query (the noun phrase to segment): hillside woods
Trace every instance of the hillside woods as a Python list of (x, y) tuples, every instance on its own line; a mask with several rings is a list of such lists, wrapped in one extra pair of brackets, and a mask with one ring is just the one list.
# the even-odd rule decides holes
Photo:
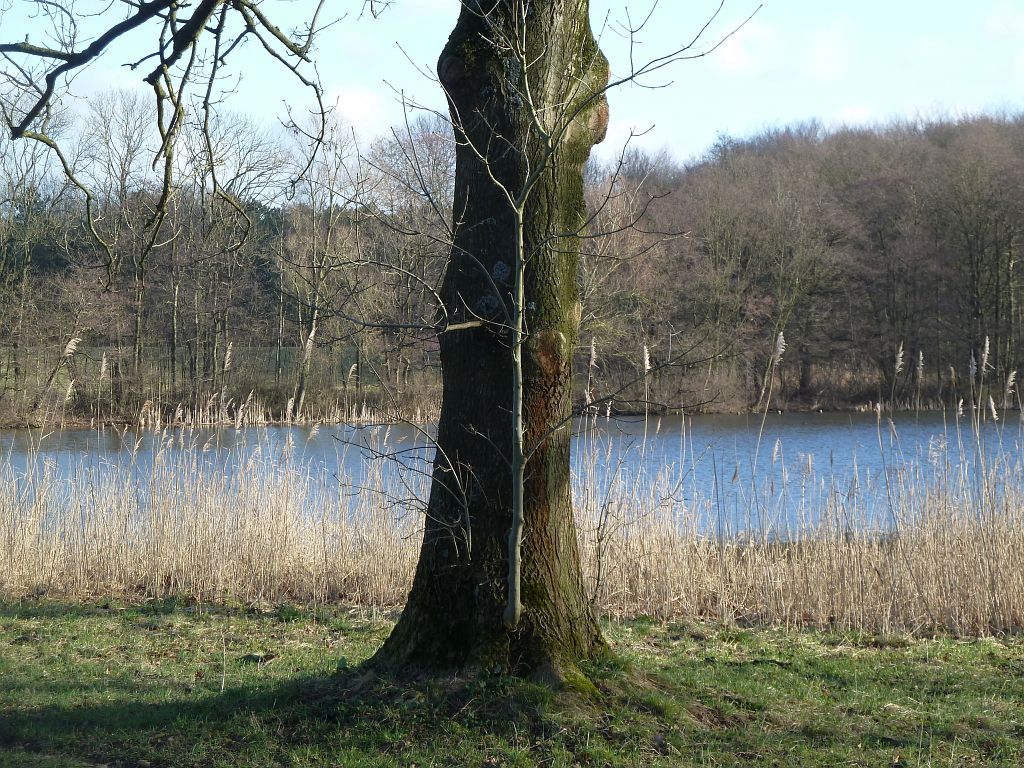
[[(194, 140), (176, 157), (180, 166), (165, 217), (154, 216), (162, 190), (150, 165), (155, 151), (147, 102), (115, 91), (91, 103), (87, 129), (69, 124), (65, 132), (76, 177), (91, 194), (90, 206), (42, 145), (0, 139), (0, 420), (10, 424), (65, 420), (172, 419), (201, 422), (271, 418), (354, 418), (363, 413), (429, 418), (439, 389), (436, 338), (447, 320), (436, 294), (450, 244), (454, 146), (445, 125), (427, 120), (368, 147), (356, 145), (348, 126), (336, 125), (315, 154), (303, 136), (273, 134), (233, 115), (213, 126), (213, 153)], [(582, 329), (577, 359), (579, 404), (613, 394), (614, 410), (856, 407), (879, 401), (899, 407), (956, 406), (960, 401), (1012, 405), (1024, 334), (1024, 284), (1018, 246), (1024, 223), (1024, 117), (1000, 116), (836, 130), (809, 123), (744, 139), (722, 137), (704, 156), (684, 165), (664, 155), (627, 150), (620, 163), (593, 164), (587, 169), (591, 219), (581, 275)]]

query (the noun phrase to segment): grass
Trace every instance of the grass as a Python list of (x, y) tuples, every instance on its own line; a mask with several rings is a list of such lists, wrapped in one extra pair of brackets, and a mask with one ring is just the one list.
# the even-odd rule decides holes
[(158, 600), (133, 605), (29, 601), (0, 603), (0, 766), (48, 767), (111, 766), (713, 766), (736, 765), (827, 766), (1014, 766), (1024, 762), (1024, 643), (1020, 641), (934, 639), (729, 628), (638, 619), (604, 626), (614, 654), (587, 669), (601, 692), (597, 698), (583, 699), (512, 678), (448, 679), (402, 685), (365, 678), (356, 667), (382, 642), (390, 623), (362, 610), (329, 606), (311, 610), (288, 604), (266, 610), (214, 608)]

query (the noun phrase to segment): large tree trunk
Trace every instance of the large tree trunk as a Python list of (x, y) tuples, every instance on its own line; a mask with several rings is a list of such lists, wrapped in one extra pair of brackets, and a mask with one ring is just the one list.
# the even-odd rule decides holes
[[(605, 647), (583, 585), (570, 489), (571, 369), (580, 316), (577, 288), (578, 234), (586, 221), (581, 172), (593, 144), (604, 138), (608, 108), (600, 93), (608, 78), (607, 64), (591, 34), (587, 0), (465, 0), (458, 23), (439, 61), (439, 75), (448, 93), (458, 146), (454, 206), (457, 230), (442, 290), (451, 325), (470, 325), (441, 335), (443, 395), (433, 479), (419, 563), (407, 605), (393, 633), (374, 659), (377, 665), (393, 670), (418, 671), (464, 669), (564, 676)], [(520, 572), (522, 613), (512, 625), (502, 617), (507, 609), (514, 486), (514, 376), (516, 265), (525, 256), (522, 367), (523, 446), (527, 457), (523, 485), (523, 531)], [(502, 42), (526, 42), (519, 57)], [(530, 61), (525, 80), (520, 62)]]

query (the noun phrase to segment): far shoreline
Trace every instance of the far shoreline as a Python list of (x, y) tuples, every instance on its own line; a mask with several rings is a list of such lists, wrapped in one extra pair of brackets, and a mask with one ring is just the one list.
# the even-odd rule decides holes
[[(423, 425), (437, 423), (437, 413), (431, 414), (431, 418), (416, 419), (370, 411), (357, 418), (326, 418), (292, 419), (262, 416), (256, 420), (245, 419), (240, 422), (232, 418), (213, 421), (195, 421), (175, 417), (174, 411), (169, 411), (169, 419), (163, 416), (155, 417), (151, 413), (138, 417), (117, 416), (98, 419), (75, 415), (46, 419), (0, 419), (0, 431), (7, 432), (39, 430), (54, 431), (139, 428), (145, 429), (184, 428), (206, 429), (298, 426), (311, 428), (350, 425), (358, 426), (413, 424)], [(705, 408), (694, 410), (683, 408), (663, 408), (646, 410), (629, 408), (614, 408), (610, 411), (578, 408), (574, 410), (574, 420), (586, 417), (637, 419), (657, 419), (666, 417), (745, 416), (759, 417), (792, 414), (815, 414), (828, 415), (851, 414), (883, 414), (889, 417), (919, 414), (957, 413), (957, 406), (932, 402), (918, 407), (902, 404), (895, 408), (880, 402), (855, 403), (831, 403), (827, 408), (815, 403), (774, 404), (768, 408)], [(997, 413), (1022, 413), (1017, 404), (1004, 408), (1000, 407)], [(969, 418), (970, 410), (961, 402), (959, 409), (961, 418)], [(991, 413), (986, 407), (982, 412), (981, 422), (991, 421)]]

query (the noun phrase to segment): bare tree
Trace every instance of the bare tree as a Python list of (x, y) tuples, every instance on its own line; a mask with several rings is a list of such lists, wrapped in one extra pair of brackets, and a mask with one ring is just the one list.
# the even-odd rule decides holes
[[(600, 653), (605, 645), (583, 585), (570, 491), (569, 447), (572, 410), (572, 364), (582, 310), (576, 281), (581, 241), (590, 219), (583, 193), (582, 170), (593, 145), (603, 139), (608, 119), (605, 90), (711, 50), (690, 52), (695, 42), (630, 70), (624, 77), (609, 83), (609, 66), (590, 29), (588, 0), (462, 0), (460, 18), (437, 65), (455, 132), (456, 158), (450, 258), (438, 296), (439, 319), (428, 326), (440, 333), (443, 392), (432, 486), (419, 565), (404, 613), (374, 662), (380, 668), (434, 670), (471, 667), (535, 673), (555, 681), (578, 676), (577, 662)], [(7, 112), (13, 135), (49, 140), (31, 127), (51, 102), (56, 82), (76, 67), (97, 56), (112, 39), (152, 22), (162, 35), (149, 81), (156, 95), (164, 179), (152, 225), (157, 231), (167, 211), (184, 88), (205, 39), (212, 48), (206, 79), (208, 95), (224, 57), (244, 36), (255, 35), (274, 56), (305, 60), (317, 25), (315, 18), (295, 42), (269, 23), (255, 3), (202, 2), (187, 8), (169, 0), (138, 6), (86, 48), (71, 40), (54, 48), (25, 43), (0, 44), (0, 54), (42, 62), (46, 77), (31, 110)], [(66, 7), (51, 8), (58, 27), (72, 23)], [(5, 70), (14, 86), (26, 68)], [(231, 21), (243, 27), (238, 34), (226, 32)]]
[[(240, 314), (247, 295), (252, 302), (258, 286), (254, 276), (267, 256), (267, 222), (260, 221), (260, 215), (279, 202), (288, 183), (286, 155), (278, 137), (240, 114), (222, 113), (209, 120), (196, 113), (191, 130), (185, 133), (178, 174), (180, 178), (168, 217), (173, 237), (168, 247), (171, 294), (167, 299), (171, 309), (171, 363), (176, 366), (179, 338), (187, 349), (195, 404), (226, 386), (227, 362), (239, 368), (240, 356), (236, 349), (233, 360), (228, 358), (227, 349), (244, 324), (252, 335), (260, 311), (248, 311), (243, 321), (231, 316)], [(186, 323), (185, 314), (191, 309), (191, 323)]]
[(54, 259), (66, 257), (65, 238), (74, 227), (73, 219), (66, 216), (69, 205), (68, 189), (62, 173), (55, 168), (45, 147), (26, 143), (16, 143), (0, 136), (0, 274), (0, 336), (3, 340), (0, 362), (0, 406), (10, 393), (19, 393), (23, 406), (30, 401), (26, 378), (25, 347), (33, 340), (42, 339), (52, 329), (39, 327), (32, 309), (40, 288), (35, 277), (41, 262), (52, 270)]
[[(291, 160), (297, 171), (294, 186), (296, 199), (288, 209), (289, 230), (282, 243), (281, 264), (295, 310), (299, 349), (290, 413), (298, 418), (302, 413), (306, 398), (311, 363), (322, 332), (322, 326), (333, 310), (342, 311), (357, 290), (357, 233), (360, 215), (355, 202), (359, 197), (359, 161), (351, 128), (336, 121), (330, 121), (323, 138), (298, 147)], [(306, 160), (308, 152), (314, 153), (312, 160)]]
[(163, 227), (150, 227), (159, 195), (159, 183), (149, 164), (155, 150), (152, 111), (141, 96), (125, 91), (100, 93), (89, 101), (88, 118), (91, 129), (81, 136), (82, 147), (78, 153), (88, 159), (77, 175), (89, 188), (95, 197), (96, 215), (93, 225), (102, 243), (110, 282), (114, 283), (124, 269), (131, 294), (132, 328), (130, 370), (136, 379), (141, 378), (150, 256)]

